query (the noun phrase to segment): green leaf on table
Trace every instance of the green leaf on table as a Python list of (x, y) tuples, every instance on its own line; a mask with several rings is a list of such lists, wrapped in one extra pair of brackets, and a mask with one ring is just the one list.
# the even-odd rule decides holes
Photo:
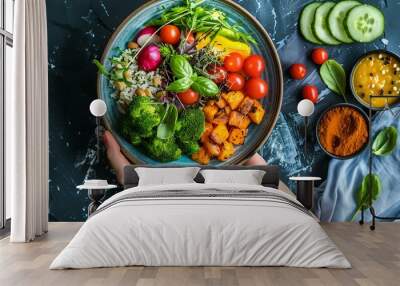
[(178, 93), (183, 92), (189, 89), (193, 83), (193, 80), (189, 78), (181, 78), (171, 83), (166, 89), (168, 91)]
[(173, 104), (168, 104), (162, 117), (160, 125), (157, 128), (157, 137), (161, 139), (167, 139), (171, 138), (174, 134), (178, 117), (178, 111), (175, 105)]
[(374, 155), (381, 156), (389, 155), (396, 148), (397, 142), (397, 136), (398, 138), (397, 130), (394, 126), (390, 126), (384, 128), (378, 133), (373, 142), (372, 147), (372, 151)]
[(332, 60), (328, 60), (320, 67), (320, 75), (323, 81), (327, 86), (331, 90), (337, 94), (343, 96), (346, 102), (347, 101), (346, 96), (346, 73), (342, 65), (337, 62), (338, 61)]
[(371, 207), (374, 201), (376, 201), (379, 196), (381, 192), (382, 187), (380, 177), (374, 174), (369, 174), (364, 177), (364, 178), (356, 194), (356, 202), (357, 206), (353, 218), (357, 213), (358, 211), (366, 209)]

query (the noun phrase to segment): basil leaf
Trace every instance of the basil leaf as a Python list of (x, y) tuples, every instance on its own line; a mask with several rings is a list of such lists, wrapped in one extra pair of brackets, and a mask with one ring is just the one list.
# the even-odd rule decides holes
[(97, 66), (99, 72), (103, 75), (107, 77), (108, 75), (109, 77), (109, 74), (105, 67), (96, 59), (93, 59), (92, 62), (93, 63)]
[[(377, 175), (373, 174), (368, 174), (363, 180), (357, 191), (356, 196), (356, 210), (353, 216), (352, 220), (354, 220), (357, 213), (362, 210), (372, 207), (373, 202), (377, 200), (381, 192), (382, 188), (380, 179)], [(371, 192), (370, 189), (370, 184), (371, 186)]]
[(182, 92), (183, 92), (189, 89), (193, 83), (193, 81), (189, 78), (181, 78), (171, 83), (166, 89), (168, 91), (177, 93)]
[(178, 117), (178, 111), (175, 105), (173, 104), (168, 104), (163, 117), (160, 124), (157, 128), (157, 137), (161, 139), (167, 139), (171, 138), (174, 134)]
[[(364, 177), (364, 178), (360, 186), (356, 197), (357, 207), (359, 210), (371, 207), (372, 203), (377, 200), (377, 199), (380, 194), (382, 188), (380, 179), (377, 175), (373, 174), (369, 174)], [(370, 191), (370, 184), (371, 186), (371, 194)]]
[(331, 90), (337, 94), (343, 96), (346, 102), (346, 73), (344, 69), (341, 64), (334, 60), (328, 60), (320, 67), (320, 75), (323, 81), (327, 86)]
[(170, 61), (170, 67), (174, 76), (179, 79), (184, 78), (189, 78), (193, 75), (193, 71), (192, 67), (189, 62), (184, 56), (180, 55), (172, 55)]
[(194, 81), (191, 87), (194, 91), (198, 92), (201, 96), (208, 97), (212, 97), (216, 96), (219, 92), (219, 89), (217, 85), (211, 80), (207, 78), (202, 76), (197, 76), (199, 77), (194, 78)]
[(397, 130), (394, 126), (390, 126), (382, 129), (378, 134), (374, 140), (372, 147), (372, 153), (378, 156), (383, 156), (388, 155), (396, 148), (398, 133), (397, 135)]

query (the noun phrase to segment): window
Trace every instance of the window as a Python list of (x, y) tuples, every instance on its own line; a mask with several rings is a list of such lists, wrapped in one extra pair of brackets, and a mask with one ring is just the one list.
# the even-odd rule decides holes
[(4, 147), (4, 128), (5, 130), (4, 113), (5, 99), (11, 92), (11, 69), (13, 64), (12, 59), (13, 35), (14, 9), (14, 0), (0, 0), (0, 228), (4, 228), (11, 215), (10, 208), (10, 194), (5, 191), (4, 184), (5, 175), (4, 174), (5, 169), (4, 156), (5, 152)]
[(14, 7), (14, 1), (16, 0), (4, 0), (5, 4), (4, 3), (5, 11), (5, 24), (4, 26), (6, 31), (7, 31), (12, 34), (13, 33)]

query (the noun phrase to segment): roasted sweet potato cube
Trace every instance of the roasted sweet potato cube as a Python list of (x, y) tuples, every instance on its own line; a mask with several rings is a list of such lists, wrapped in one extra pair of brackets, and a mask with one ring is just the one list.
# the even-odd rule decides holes
[(205, 124), (205, 129), (203, 133), (204, 134), (205, 132), (208, 136), (212, 131), (213, 129), (213, 125), (211, 123), (207, 122)]
[(228, 122), (229, 118), (226, 114), (224, 110), (220, 110), (215, 116), (212, 122), (215, 125), (224, 124), (225, 126)]
[(244, 144), (245, 138), (247, 134), (247, 129), (244, 129), (234, 128), (230, 131), (230, 135), (228, 139), (229, 142), (235, 145), (240, 145)]
[(226, 101), (228, 103), (232, 110), (236, 110), (238, 108), (242, 101), (245, 96), (242, 91), (233, 91), (226, 93), (222, 94), (222, 96)]
[(265, 111), (263, 107), (259, 101), (255, 100), (253, 106), (248, 114), (248, 115), (252, 121), (256, 124), (260, 124), (265, 114)]
[(251, 123), (250, 119), (246, 116), (236, 111), (232, 111), (229, 118), (229, 125), (232, 126), (236, 127), (240, 129), (247, 129), (250, 123)]
[(211, 123), (207, 122), (205, 124), (205, 129), (200, 139), (201, 142), (203, 143), (208, 140), (209, 136), (211, 133), (213, 129), (213, 125)]
[(219, 124), (214, 128), (209, 137), (213, 141), (217, 144), (221, 144), (228, 139), (229, 135), (229, 132), (226, 125), (222, 124)]
[(225, 101), (223, 97), (220, 96), (218, 102), (217, 100), (215, 104), (221, 109), (223, 109), (226, 105), (227, 107), (227, 102)]
[(250, 111), (252, 107), (254, 104), (254, 100), (249, 97), (245, 97), (241, 104), (239, 108), (239, 112), (243, 114), (243, 115), (247, 115)]
[(219, 145), (218, 145), (214, 143), (209, 140), (208, 140), (202, 144), (204, 144), (204, 147), (210, 155), (211, 156), (217, 156), (219, 155), (221, 150)]
[(223, 143), (220, 154), (218, 155), (217, 159), (221, 161), (225, 161), (231, 157), (234, 153), (235, 152), (234, 145), (231, 143), (226, 141), (226, 142)]
[(224, 110), (227, 116), (228, 115), (229, 116), (232, 111), (231, 107), (228, 105), (224, 108)]
[(208, 122), (212, 122), (212, 119), (213, 121), (215, 115), (216, 115), (218, 111), (218, 107), (215, 105), (207, 104), (204, 108), (203, 106), (203, 111), (206, 119)]
[(201, 147), (198, 152), (192, 154), (192, 160), (193, 160), (203, 165), (207, 165), (208, 164), (210, 160), (210, 156), (207, 151), (204, 147)]

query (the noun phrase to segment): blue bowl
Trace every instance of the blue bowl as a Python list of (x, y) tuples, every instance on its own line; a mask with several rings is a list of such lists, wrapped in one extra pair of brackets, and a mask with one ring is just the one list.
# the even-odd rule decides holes
[[(266, 141), (275, 125), (280, 111), (283, 95), (283, 79), (281, 66), (279, 57), (272, 41), (263, 27), (249, 12), (239, 5), (228, 0), (209, 0), (204, 3), (223, 11), (228, 15), (232, 24), (239, 23), (255, 38), (257, 45), (252, 46), (253, 53), (262, 55), (266, 61), (267, 66), (263, 76), (269, 85), (269, 91), (268, 95), (262, 102), (266, 112), (263, 120), (260, 125), (251, 124), (247, 138), (244, 145), (237, 147), (235, 154), (229, 159), (223, 162), (216, 160), (209, 161), (212, 166), (240, 164), (256, 152)], [(164, 0), (158, 1), (154, 0), (148, 2), (130, 14), (120, 25), (113, 34), (106, 47), (101, 60), (107, 69), (111, 68), (110, 58), (117, 55), (119, 49), (125, 49), (128, 42), (132, 40), (138, 31), (145, 26), (151, 20), (161, 15), (166, 8), (182, 4), (181, 0)], [(121, 134), (118, 125), (121, 115), (115, 101), (111, 96), (114, 91), (105, 77), (99, 74), (97, 83), (98, 97), (105, 101), (108, 111), (104, 118), (104, 123), (106, 127), (114, 136), (120, 145), (123, 152), (133, 163), (142, 164), (162, 164), (152, 159), (139, 149), (131, 145)], [(194, 165), (198, 164), (186, 156), (182, 156), (179, 160), (167, 163), (173, 165)]]

